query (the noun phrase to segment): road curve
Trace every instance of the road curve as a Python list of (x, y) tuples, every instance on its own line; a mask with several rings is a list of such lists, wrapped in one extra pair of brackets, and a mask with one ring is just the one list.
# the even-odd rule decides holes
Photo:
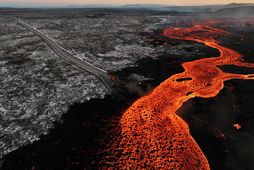
[(100, 68), (94, 66), (89, 63), (78, 58), (69, 53), (67, 50), (57, 44), (54, 40), (50, 38), (46, 35), (40, 31), (34, 28), (22, 21), (23, 20), (18, 19), (17, 22), (19, 24), (36, 35), (46, 43), (52, 50), (55, 53), (60, 57), (64, 58), (65, 60), (69, 62), (75, 66), (80, 69), (88, 72), (94, 75), (99, 78), (102, 83), (103, 83), (110, 93), (112, 93), (112, 89), (114, 84), (112, 80), (111, 81), (110, 76), (107, 71), (104, 70)]

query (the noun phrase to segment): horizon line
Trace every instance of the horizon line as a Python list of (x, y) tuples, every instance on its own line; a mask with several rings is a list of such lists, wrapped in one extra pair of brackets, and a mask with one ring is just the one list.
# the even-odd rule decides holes
[(119, 4), (107, 3), (103, 4), (97, 3), (92, 4), (92, 3), (68, 3), (16, 3), (0, 2), (0, 8), (27, 8), (25, 7), (34, 8), (38, 8), (42, 7), (47, 8), (53, 7), (52, 8), (60, 7), (58, 8), (67, 7), (117, 7), (132, 6), (136, 5), (137, 6), (147, 6), (151, 7), (153, 6), (172, 7), (182, 7), (201, 6), (213, 6), (220, 5), (239, 4), (243, 5), (246, 4), (246, 5), (249, 4), (254, 5), (254, 3), (219, 3), (211, 4), (201, 3), (183, 4), (163, 4), (157, 3), (159, 4), (153, 3), (131, 3), (123, 4), (125, 3)]

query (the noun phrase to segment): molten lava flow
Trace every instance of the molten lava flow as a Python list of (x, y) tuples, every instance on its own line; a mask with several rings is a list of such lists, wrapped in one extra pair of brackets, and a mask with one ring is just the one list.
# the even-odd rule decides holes
[(237, 130), (241, 129), (241, 125), (239, 124), (233, 124), (233, 127)]
[(122, 133), (122, 138), (121, 145), (123, 152), (116, 162), (116, 167), (126, 168), (130, 167), (141, 168), (186, 169), (194, 170), (197, 169), (210, 169), (207, 159), (195, 141), (190, 134), (188, 125), (175, 113), (182, 105), (186, 101), (197, 96), (207, 98), (216, 96), (223, 87), (226, 80), (235, 79), (254, 79), (254, 75), (246, 75), (225, 73), (216, 66), (228, 65), (232, 65), (250, 67), (254, 67), (254, 64), (243, 62), (242, 57), (239, 53), (228, 48), (221, 46), (214, 38), (219, 35), (224, 35), (228, 33), (220, 29), (200, 24), (189, 28), (168, 28), (162, 31), (162, 35), (172, 39), (195, 41), (216, 49), (220, 51), (220, 57), (205, 58), (194, 61), (182, 63), (185, 71), (181, 73), (172, 76), (163, 82), (148, 95), (137, 100), (123, 115), (121, 119)]

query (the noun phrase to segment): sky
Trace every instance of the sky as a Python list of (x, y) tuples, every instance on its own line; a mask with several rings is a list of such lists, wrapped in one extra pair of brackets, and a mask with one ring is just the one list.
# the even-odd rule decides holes
[(213, 4), (226, 4), (234, 2), (239, 3), (249, 3), (254, 2), (254, 0), (207, 0), (0, 0), (0, 5), (1, 3), (10, 4), (117, 4), (115, 5), (124, 4), (159, 4), (178, 5), (194, 5)]

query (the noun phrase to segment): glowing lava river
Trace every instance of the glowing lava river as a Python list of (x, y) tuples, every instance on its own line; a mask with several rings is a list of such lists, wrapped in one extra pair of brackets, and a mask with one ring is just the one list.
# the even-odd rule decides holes
[(192, 98), (197, 97), (209, 98), (217, 95), (224, 86), (224, 81), (232, 79), (254, 79), (254, 74), (245, 75), (239, 74), (233, 74), (224, 72), (217, 66), (230, 65), (249, 67), (254, 68), (254, 64), (244, 62), (241, 54), (233, 50), (223, 46), (215, 38), (229, 34), (221, 29), (204, 24), (197, 24), (187, 28), (167, 28), (163, 30), (161, 34), (171, 39), (185, 40), (197, 42), (216, 49), (220, 51), (220, 56), (216, 57), (206, 58), (184, 63), (182, 65), (185, 71), (181, 73), (172, 76), (163, 82), (150, 93), (134, 102), (124, 113), (120, 121), (122, 129), (122, 139), (119, 147), (124, 151), (117, 159), (115, 167), (126, 168), (134, 167), (138, 169), (146, 168), (151, 169), (188, 169), (192, 170), (197, 169), (211, 169), (205, 156), (195, 141), (190, 134), (188, 124), (175, 113), (181, 107), (183, 103)]

